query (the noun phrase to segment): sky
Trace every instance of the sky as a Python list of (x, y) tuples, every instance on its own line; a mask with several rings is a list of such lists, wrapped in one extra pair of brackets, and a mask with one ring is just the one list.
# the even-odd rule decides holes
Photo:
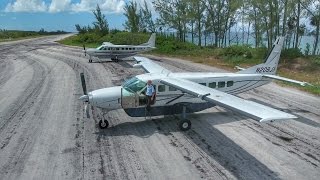
[[(47, 31), (51, 31), (62, 30), (70, 32), (75, 32), (75, 24), (86, 25), (91, 25), (95, 19), (92, 12), (98, 3), (105, 16), (106, 15), (110, 28), (124, 29), (123, 24), (125, 20), (123, 13), (123, 8), (126, 2), (131, 0), (0, 0), (0, 29), (17, 30), (28, 30), (39, 31), (42, 27)], [(143, 3), (143, 0), (133, 0), (139, 3)], [(147, 0), (149, 5), (151, 6), (151, 0)]]

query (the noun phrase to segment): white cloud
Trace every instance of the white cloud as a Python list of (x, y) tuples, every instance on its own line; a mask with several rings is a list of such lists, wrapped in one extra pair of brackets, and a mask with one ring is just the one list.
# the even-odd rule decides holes
[(43, 12), (47, 11), (47, 6), (44, 1), (40, 0), (27, 0), (29, 1), (23, 0), (17, 0), (13, 3), (8, 3), (5, 9), (6, 12)]
[[(47, 11), (52, 13), (63, 12), (89, 12), (94, 11), (98, 3), (103, 12), (106, 13), (121, 13), (123, 12), (123, 8), (125, 5), (126, 0), (81, 0), (77, 2), (73, 3), (72, 4), (72, 0), (50, 0), (52, 1), (46, 4), (44, 0), (15, 0), (14, 2), (10, 3), (8, 3), (5, 9), (6, 12), (45, 12)], [(143, 2), (143, 0), (134, 0), (137, 1)], [(152, 2), (148, 1), (147, 0), (148, 4)]]
[(71, 0), (52, 0), (50, 5), (49, 8), (49, 12), (55, 13), (56, 12), (60, 12), (69, 10), (71, 6)]
[(124, 0), (82, 0), (78, 3), (72, 4), (71, 10), (75, 12), (90, 12), (96, 8), (96, 7), (98, 3), (102, 11), (109, 13), (119, 13), (123, 12), (123, 8), (125, 4)]

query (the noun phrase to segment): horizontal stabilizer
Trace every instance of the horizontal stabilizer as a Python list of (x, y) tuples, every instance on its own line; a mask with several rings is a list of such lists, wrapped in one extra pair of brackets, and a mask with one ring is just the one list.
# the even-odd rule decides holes
[(239, 66), (235, 66), (235, 69), (240, 70), (244, 70), (246, 69)]
[(303, 82), (287, 78), (274, 75), (271, 75), (263, 74), (263, 77), (277, 80), (288, 82), (298, 84), (302, 86), (309, 85), (313, 86), (309, 83), (305, 82)]

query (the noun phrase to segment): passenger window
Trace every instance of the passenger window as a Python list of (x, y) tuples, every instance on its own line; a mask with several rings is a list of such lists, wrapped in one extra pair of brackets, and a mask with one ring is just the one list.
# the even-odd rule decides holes
[(165, 85), (158, 85), (158, 92), (164, 92), (165, 90)]
[(218, 82), (218, 88), (222, 88), (225, 87), (225, 82)]
[(177, 89), (173, 87), (169, 86), (169, 91), (177, 91)]
[(209, 82), (209, 87), (212, 88), (216, 88), (216, 82), (211, 82), (210, 84)]
[(232, 81), (228, 81), (227, 83), (227, 87), (233, 86), (234, 82)]
[(121, 50), (124, 50), (124, 48), (121, 48)]
[(119, 48), (116, 48), (116, 50), (119, 50)]
[(111, 50), (111, 48), (108, 48), (108, 50)]
[(206, 83), (198, 83), (201, 85), (206, 86)]
[(131, 50), (131, 48), (128, 49)]
[(126, 48), (124, 49), (128, 50), (128, 48)]

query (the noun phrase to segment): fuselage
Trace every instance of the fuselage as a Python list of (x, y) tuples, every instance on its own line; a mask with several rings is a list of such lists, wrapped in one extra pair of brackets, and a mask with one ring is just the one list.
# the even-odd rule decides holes
[(93, 91), (88, 94), (90, 103), (95, 106), (103, 109), (107, 111), (123, 108), (128, 115), (137, 117), (145, 115), (146, 98), (144, 94), (146, 87), (146, 82), (151, 79), (156, 91), (156, 98), (155, 102), (152, 106), (154, 110), (152, 115), (157, 115), (176, 114), (180, 112), (179, 104), (186, 104), (190, 107), (188, 112), (196, 112), (215, 106), (199, 98), (182, 92), (176, 89), (160, 83), (160, 79), (166, 77), (174, 77), (189, 80), (214, 89), (231, 94), (238, 94), (266, 84), (271, 80), (263, 78), (260, 74), (248, 74), (226, 73), (199, 73), (181, 73), (159, 74), (151, 74), (153, 73), (139, 75), (126, 82), (121, 86), (106, 88)]
[(128, 57), (136, 55), (137, 53), (149, 51), (155, 48), (150, 46), (137, 45), (139, 46), (129, 45), (118, 45), (104, 44), (96, 48), (90, 48), (84, 51), (90, 56), (93, 56), (103, 58), (122, 59)]

